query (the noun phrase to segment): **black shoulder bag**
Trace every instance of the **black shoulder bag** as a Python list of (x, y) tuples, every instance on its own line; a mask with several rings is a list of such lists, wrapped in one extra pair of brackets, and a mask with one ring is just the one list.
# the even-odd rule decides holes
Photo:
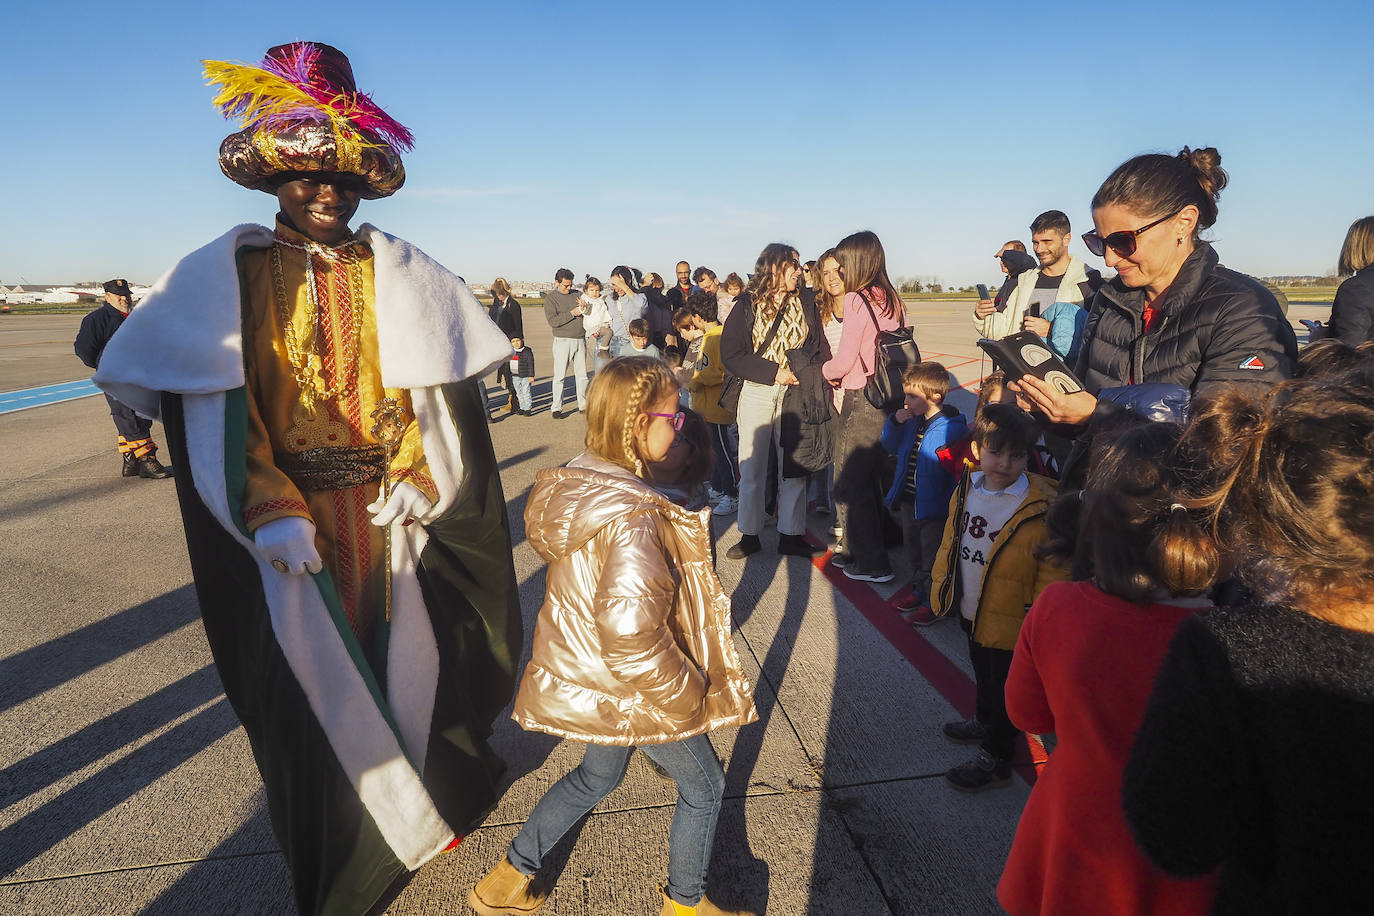
[[(742, 390), (743, 379), (727, 371), (718, 402), (719, 406), (733, 413), (737, 413), (740, 394)], [(767, 334), (760, 345), (754, 352), (754, 356), (759, 356), (767, 350), (777, 333), (784, 315), (786, 304), (779, 308), (776, 316)], [(750, 304), (751, 310), (753, 306), (752, 300)]]
[[(920, 350), (914, 340), (912, 329), (905, 324), (904, 310), (899, 300), (896, 304), (900, 323), (897, 329), (887, 331), (877, 330), (872, 375), (868, 378), (864, 391), (866, 398), (871, 405), (880, 410), (890, 412), (900, 407), (904, 399), (902, 376), (905, 370), (921, 362)], [(879, 328), (877, 317), (866, 295), (860, 290), (859, 295), (863, 300), (873, 322), (875, 330)]]

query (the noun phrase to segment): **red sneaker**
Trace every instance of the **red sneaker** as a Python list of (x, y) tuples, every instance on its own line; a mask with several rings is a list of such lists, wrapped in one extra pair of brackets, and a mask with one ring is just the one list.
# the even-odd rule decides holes
[(927, 626), (939, 622), (942, 618), (936, 615), (930, 607), (926, 605), (921, 605), (909, 613), (903, 614), (904, 619), (909, 623), (917, 627)]
[(923, 597), (918, 594), (911, 593), (895, 601), (892, 606), (896, 612), (904, 615), (915, 611), (925, 603)]

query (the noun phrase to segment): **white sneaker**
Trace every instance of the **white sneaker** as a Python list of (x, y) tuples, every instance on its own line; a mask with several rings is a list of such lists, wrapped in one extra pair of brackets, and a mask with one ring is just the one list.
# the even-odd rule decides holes
[(738, 510), (737, 500), (727, 495), (723, 495), (716, 504), (712, 507), (712, 514), (716, 516), (728, 516), (736, 514)]
[(721, 493), (708, 486), (707, 491), (708, 503), (714, 508), (726, 494)]

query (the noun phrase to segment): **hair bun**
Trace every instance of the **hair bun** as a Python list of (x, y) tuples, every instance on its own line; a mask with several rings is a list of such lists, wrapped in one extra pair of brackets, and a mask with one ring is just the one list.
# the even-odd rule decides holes
[(1221, 167), (1221, 155), (1215, 147), (1192, 149), (1186, 146), (1179, 152), (1178, 157), (1186, 162), (1193, 170), (1203, 192), (1214, 201), (1218, 200), (1221, 192), (1228, 183), (1228, 175)]

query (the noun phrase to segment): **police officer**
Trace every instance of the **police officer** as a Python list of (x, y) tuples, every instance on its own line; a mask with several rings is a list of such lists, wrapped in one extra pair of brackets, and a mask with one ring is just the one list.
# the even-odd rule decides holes
[[(156, 446), (150, 435), (152, 423), (106, 393), (106, 397), (118, 434), (118, 447), (123, 459), (122, 476), (161, 479), (171, 477), (174, 472), (156, 459)], [(75, 354), (90, 368), (96, 368), (107, 343), (121, 325), (132, 308), (132, 292), (126, 279), (114, 279), (104, 283), (104, 304), (84, 317), (74, 345)]]

